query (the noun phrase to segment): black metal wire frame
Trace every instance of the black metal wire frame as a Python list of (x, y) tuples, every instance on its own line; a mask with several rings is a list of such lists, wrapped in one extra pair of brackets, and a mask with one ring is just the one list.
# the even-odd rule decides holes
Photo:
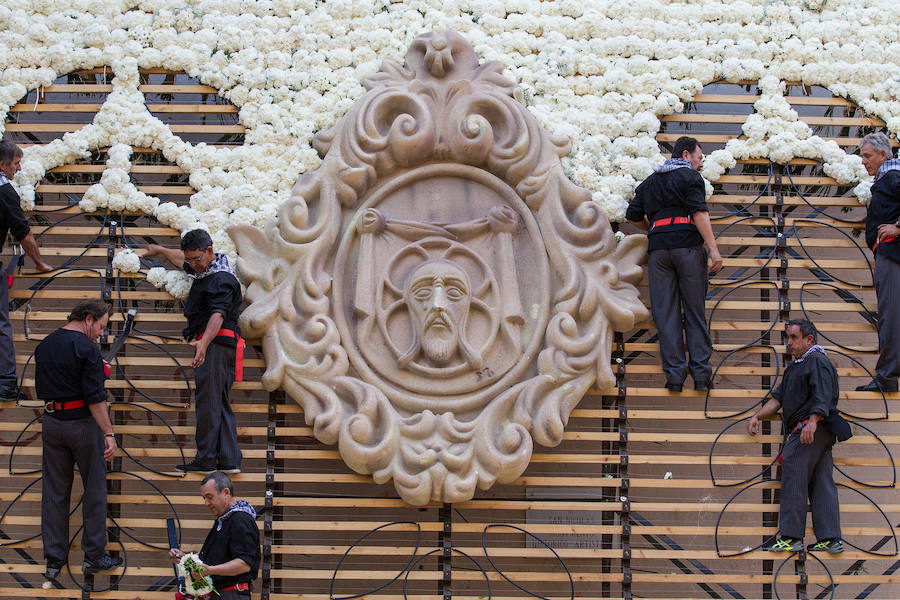
[[(730, 284), (742, 282), (753, 277), (766, 269), (773, 260), (777, 253), (777, 244), (773, 244), (763, 264), (756, 269), (738, 278), (728, 277), (728, 283)], [(745, 216), (727, 225), (723, 228), (714, 236), (716, 240), (729, 229), (734, 226), (748, 220), (761, 219), (770, 221), (773, 232), (772, 236), (759, 236), (764, 239), (770, 238), (777, 238), (777, 234), (773, 231), (777, 228), (775, 218), (760, 216)]]
[[(149, 408), (133, 402), (125, 401), (114, 401), (110, 404), (131, 406), (146, 411), (155, 417), (162, 421), (174, 440), (180, 454), (182, 464), (186, 462), (183, 447), (173, 429), (162, 415), (155, 411)], [(119, 434), (117, 437), (118, 447), (125, 455), (138, 465), (149, 471), (162, 476), (174, 478), (182, 478), (186, 476), (186, 472), (175, 474), (159, 471), (145, 464), (130, 454), (122, 441), (124, 434)]]
[[(735, 493), (724, 505), (717, 518), (714, 533), (714, 543), (717, 554), (720, 558), (731, 558), (750, 553), (762, 547), (768, 541), (774, 538), (773, 536), (751, 548), (747, 548), (735, 553), (723, 554), (719, 544), (719, 530), (722, 518), (728, 508), (738, 496), (756, 486), (766, 483), (770, 483), (775, 480), (762, 480), (750, 484)], [(843, 542), (859, 551), (873, 556), (890, 557), (897, 556), (900, 552), (900, 548), (895, 530), (887, 516), (878, 504), (869, 496), (862, 491), (842, 483), (836, 482), (835, 486), (850, 490), (860, 495), (873, 505), (883, 517), (894, 542), (894, 553), (883, 553), (865, 549), (854, 544), (845, 538), (841, 538)]]
[(22, 437), (31, 425), (35, 423), (42, 415), (42, 413), (38, 413), (31, 419), (19, 433), (10, 448), (10, 451), (8, 459), (8, 473), (11, 475), (29, 475), (43, 472), (40, 468), (28, 471), (13, 471), (12, 465), (15, 451)]
[(746, 417), (728, 425), (719, 432), (710, 448), (708, 455), (708, 464), (709, 472), (712, 484), (716, 487), (734, 487), (746, 484), (761, 476), (771, 469), (781, 452), (772, 458), (771, 462), (755, 475), (744, 480), (728, 484), (717, 481), (713, 471), (713, 455), (720, 438), (731, 428), (751, 418), (752, 417)]
[[(807, 321), (813, 322), (809, 316), (805, 306), (804, 296), (808, 287), (821, 286), (830, 289), (839, 295), (846, 303), (855, 304), (863, 308), (864, 312), (862, 314), (866, 321), (874, 325), (877, 321), (877, 313), (873, 313), (865, 308), (865, 304), (854, 295), (848, 291), (828, 282), (815, 282), (809, 281), (801, 283), (800, 290), (799, 301), (802, 312)], [(817, 328), (816, 328), (819, 335), (824, 338), (833, 345), (847, 351), (858, 352), (877, 353), (877, 350), (868, 351), (846, 346), (834, 340)]]
[[(416, 563), (416, 555), (420, 546), (421, 536), (421, 526), (418, 522), (404, 521), (396, 521), (379, 526), (370, 530), (359, 537), (351, 544), (343, 554), (336, 565), (332, 575), (329, 587), (329, 600), (350, 600), (372, 594), (376, 593), (387, 587), (396, 581)], [(349, 554), (360, 542), (378, 531), (396, 525), (414, 525), (416, 528), (416, 541), (414, 549), (405, 567), (394, 576), (391, 580), (365, 592), (351, 595), (339, 596), (334, 596), (334, 588), (337, 575), (342, 564)]]
[[(442, 550), (441, 548), (432, 550), (420, 556), (417, 556), (421, 540), (421, 526), (418, 522), (404, 521), (396, 521), (379, 526), (370, 530), (359, 537), (345, 550), (334, 569), (329, 586), (329, 600), (352, 600), (378, 592), (386, 588), (403, 576), (403, 597), (407, 598), (407, 587), (408, 575), (421, 560)], [(353, 549), (365, 539), (378, 531), (396, 525), (416, 525), (416, 541), (415, 546), (407, 564), (391, 579), (370, 590), (352, 595), (340, 596), (334, 596), (334, 588), (338, 573), (343, 563)], [(491, 528), (509, 528), (520, 532), (535, 540), (549, 550), (558, 561), (569, 578), (570, 590), (570, 600), (574, 600), (574, 581), (566, 563), (550, 545), (538, 536), (518, 526), (500, 523), (493, 523), (485, 526), (482, 532), (481, 542), (485, 557), (491, 566), (501, 577), (521, 591), (540, 600), (550, 600), (549, 598), (528, 590), (509, 578), (493, 561), (488, 550), (486, 541), (487, 533)], [(450, 547), (451, 551), (456, 552), (471, 561), (482, 573), (488, 585), (488, 600), (492, 597), (491, 583), (486, 571), (475, 558), (456, 548)]]
[[(778, 306), (776, 315), (780, 312), (782, 305), (782, 294), (780, 288), (775, 281), (760, 281), (758, 282), (746, 282), (727, 290), (715, 303), (710, 312), (707, 322), (707, 329), (711, 327), (714, 315), (719, 306), (729, 295), (738, 290), (750, 286), (758, 286), (758, 290), (770, 286), (777, 294), (777, 300)], [(777, 315), (776, 319), (772, 321), (767, 329), (752, 341), (732, 351), (736, 351), (755, 346), (764, 337), (769, 334), (778, 322)], [(714, 344), (713, 349), (719, 351)]]
[(737, 497), (756, 486), (766, 483), (771, 483), (772, 479), (754, 482), (741, 489), (731, 496), (720, 511), (716, 521), (714, 532), (714, 545), (718, 557), (723, 558), (730, 558), (744, 555), (754, 551), (762, 547), (767, 541), (771, 540), (774, 536), (772, 536), (768, 539), (751, 548), (749, 547), (734, 553), (723, 553), (719, 545), (719, 530), (722, 518), (728, 508)]
[[(803, 252), (815, 265), (820, 270), (833, 280), (857, 288), (873, 288), (871, 281), (874, 276), (874, 272), (872, 264), (867, 255), (853, 237), (849, 235), (840, 228), (824, 222), (808, 218), (795, 218), (792, 224), (791, 231), (791, 235), (796, 238), (800, 247)], [(802, 222), (813, 223), (813, 224), (830, 228), (838, 232), (852, 242), (866, 262), (870, 276), (870, 283), (860, 283), (850, 282), (838, 277), (822, 267), (805, 246), (797, 228), (797, 224)]]
[[(128, 563), (127, 552), (123, 543), (119, 537), (110, 529), (108, 529), (108, 534), (114, 536), (116, 544), (120, 547), (120, 551), (123, 559), (122, 570), (120, 574), (114, 577), (110, 577), (110, 582), (107, 587), (98, 589), (84, 585), (76, 579), (71, 570), (68, 556), (65, 565), (67, 574), (73, 583), (84, 592), (91, 593), (102, 593), (116, 588), (125, 576), (127, 572)], [(69, 542), (69, 548), (72, 548), (75, 540), (83, 528), (83, 524), (75, 532)]]
[(748, 412), (766, 400), (770, 395), (774, 389), (781, 372), (781, 366), (778, 354), (774, 347), (770, 345), (756, 345), (743, 347), (728, 352), (722, 360), (717, 365), (713, 371), (711, 378), (714, 382), (720, 368), (728, 361), (732, 354), (754, 348), (762, 348), (771, 352), (774, 358), (773, 362), (776, 367), (776, 372), (768, 389), (760, 400), (751, 405), (736, 412), (720, 416), (711, 416), (709, 406), (710, 392), (708, 389), (704, 403), (704, 414), (707, 419), (729, 419), (739, 416)]
[[(889, 416), (889, 410), (884, 391), (879, 388), (879, 392), (881, 395), (884, 411), (883, 415), (875, 417), (866, 417), (855, 415), (844, 410), (838, 409), (843, 415), (847, 416), (859, 421), (881, 421), (887, 419)], [(874, 374), (854, 357), (840, 350), (829, 349), (825, 352), (831, 352), (847, 358), (855, 364), (863, 369), (870, 377), (874, 379)]]
[[(42, 477), (38, 477), (22, 489), (16, 496), (6, 507), (0, 515), (0, 524), (2, 524), (4, 519), (15, 503), (37, 483), (42, 480)], [(40, 530), (38, 533), (26, 538), (16, 540), (0, 541), (0, 547), (12, 546), (30, 541), (41, 536)], [(69, 518), (76, 512), (81, 505), (81, 498), (69, 512)]]
[(176, 367), (180, 370), (181, 378), (185, 383), (188, 394), (187, 403), (168, 403), (155, 398), (138, 388), (125, 372), (124, 368), (119, 363), (118, 356), (115, 357), (114, 362), (117, 372), (135, 393), (149, 401), (164, 407), (186, 409), (190, 407), (193, 401), (194, 391), (186, 370), (179, 362), (177, 358), (163, 346), (143, 337), (129, 334), (128, 339), (135, 339), (152, 346), (164, 353), (171, 359)]
[(722, 220), (730, 217), (736, 214), (744, 214), (748, 215), (750, 214), (748, 209), (754, 205), (764, 194), (769, 189), (774, 173), (774, 167), (772, 162), (770, 159), (768, 166), (768, 175), (766, 183), (754, 199), (750, 203), (733, 210), (732, 214), (719, 217), (710, 217), (710, 221)]
[[(477, 560), (465, 552), (454, 547), (450, 547), (451, 552), (455, 552), (463, 556), (473, 563), (477, 569), (481, 571), (488, 588), (487, 595), (480, 595), (479, 599), (492, 600), (492, 587), (490, 579), (486, 571)], [(409, 575), (419, 562), (427, 557), (443, 550), (442, 548), (436, 548), (416, 558), (412, 564), (406, 570), (403, 578), (402, 593), (404, 599), (408, 598), (407, 588)]]
[[(778, 579), (783, 567), (798, 553), (794, 552), (782, 561), (776, 570), (774, 574), (772, 586), (777, 600), (782, 600), (781, 596), (778, 591)], [(831, 592), (830, 600), (833, 600), (835, 587), (833, 575), (832, 574), (824, 562), (813, 552), (806, 552), (806, 556), (814, 559), (822, 566), (829, 578), (830, 582), (829, 588)]]
[(790, 171), (790, 162), (785, 164), (785, 171), (789, 181), (791, 188), (795, 191), (797, 196), (808, 206), (814, 211), (810, 217), (820, 214), (837, 221), (850, 224), (858, 222), (857, 221), (836, 217), (826, 212), (827, 207), (817, 207), (810, 203), (805, 196), (800, 190), (798, 185), (793, 180)]
[(93, 274), (98, 278), (100, 285), (100, 296), (102, 299), (105, 288), (103, 276), (94, 269), (80, 267), (75, 268), (65, 268), (42, 280), (40, 285), (36, 284), (30, 288), (33, 292), (26, 302), (23, 320), (23, 327), (26, 340), (32, 341), (34, 339), (30, 337), (28, 327), (28, 314), (31, 307), (31, 303), (38, 291), (46, 287), (59, 276), (68, 273), (85, 271)]
[(896, 466), (893, 456), (889, 448), (881, 438), (873, 431), (861, 423), (855, 421), (854, 425), (865, 430), (873, 436), (883, 448), (887, 455), (890, 462), (892, 475), (890, 484), (875, 484), (861, 481), (851, 476), (838, 465), (834, 465), (835, 469), (837, 470), (850, 480), (860, 485), (871, 488), (895, 488), (897, 483)]
[[(125, 475), (136, 478), (149, 486), (161, 496), (166, 502), (171, 510), (177, 526), (176, 530), (177, 534), (178, 545), (180, 546), (182, 537), (182, 532), (180, 520), (177, 510), (174, 505), (165, 493), (158, 486), (148, 479), (136, 473), (122, 470), (112, 470), (107, 473), (112, 473)], [(126, 529), (120, 526), (113, 515), (109, 512), (108, 516), (118, 529), (130, 539), (141, 545), (151, 549), (169, 551), (168, 541), (165, 546), (158, 546), (145, 541), (133, 535)]]
[(515, 530), (525, 534), (545, 547), (553, 554), (567, 574), (570, 586), (570, 600), (574, 600), (574, 582), (570, 571), (565, 562), (553, 548), (538, 536), (520, 527), (508, 524), (496, 523), (485, 525), (482, 534), (482, 546), (485, 556), (492, 568), (498, 572), (505, 580), (521, 591), (540, 600), (549, 600), (549, 598), (544, 597), (525, 588), (513, 581), (500, 569), (496, 566), (491, 557), (487, 547), (486, 540), (488, 530), (494, 528), (507, 528)]

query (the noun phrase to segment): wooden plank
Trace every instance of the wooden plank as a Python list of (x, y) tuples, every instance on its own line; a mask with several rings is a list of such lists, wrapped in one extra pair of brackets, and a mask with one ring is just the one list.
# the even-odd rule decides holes
[[(744, 124), (747, 120), (747, 115), (696, 113), (676, 113), (663, 116), (660, 121), (670, 122), (725, 124)], [(860, 117), (835, 117), (799, 116), (799, 120), (811, 126), (844, 126), (867, 127), (882, 127), (886, 124), (878, 118)]]
[[(6, 130), (17, 132), (40, 132), (65, 133), (77, 131), (88, 124), (66, 123), (6, 123)], [(241, 134), (245, 132), (245, 128), (241, 125), (216, 125), (194, 124), (166, 124), (173, 133), (186, 133), (211, 134), (215, 133), (224, 134)]]
[[(146, 104), (147, 109), (152, 113), (207, 114), (238, 114), (238, 108), (230, 104)], [(97, 113), (101, 108), (103, 104), (78, 103), (70, 103), (64, 104), (40, 103), (20, 103), (11, 107), (9, 112), (30, 113)]]

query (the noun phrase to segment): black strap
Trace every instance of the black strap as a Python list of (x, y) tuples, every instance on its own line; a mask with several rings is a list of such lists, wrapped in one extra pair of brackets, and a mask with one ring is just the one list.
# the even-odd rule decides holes
[(103, 358), (108, 364), (113, 360), (122, 348), (132, 329), (137, 310), (135, 309), (130, 309), (127, 314), (123, 328), (108, 351), (103, 357)]

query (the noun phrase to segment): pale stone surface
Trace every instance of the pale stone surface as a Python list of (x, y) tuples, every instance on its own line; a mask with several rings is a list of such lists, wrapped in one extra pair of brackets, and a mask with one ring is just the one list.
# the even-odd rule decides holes
[(592, 384), (611, 385), (610, 353), (613, 331), (625, 331), (648, 316), (635, 288), (646, 252), (645, 236), (629, 236), (617, 244), (607, 219), (587, 191), (567, 181), (558, 159), (569, 151), (568, 141), (550, 136), (514, 96), (515, 86), (501, 75), (500, 63), (479, 64), (471, 46), (460, 35), (446, 30), (417, 37), (402, 66), (386, 60), (380, 72), (365, 82), (369, 92), (330, 130), (319, 134), (316, 145), (325, 158), (321, 168), (300, 178), (290, 201), (281, 206), (275, 235), (244, 225), (229, 229), (239, 251), (238, 272), (247, 287), (249, 305), (240, 318), (246, 336), (262, 338), (267, 367), (262, 381), (267, 390), (282, 388), (302, 406), (318, 440), (337, 445), (348, 466), (380, 483), (392, 480), (402, 498), (412, 504), (464, 501), (497, 482), (508, 483), (522, 474), (531, 457), (533, 440), (550, 447), (560, 442), (568, 416)]

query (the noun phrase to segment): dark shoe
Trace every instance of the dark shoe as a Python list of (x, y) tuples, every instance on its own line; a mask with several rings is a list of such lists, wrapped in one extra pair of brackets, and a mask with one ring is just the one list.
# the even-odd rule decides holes
[(240, 466), (217, 466), (217, 471), (227, 474), (237, 474), (241, 473)]
[(671, 392), (682, 392), (683, 388), (683, 383), (666, 382), (665, 387), (667, 389)]
[(770, 552), (797, 552), (804, 549), (802, 538), (780, 537), (778, 538), (772, 538), (761, 547), (762, 550)]
[(48, 559), (44, 576), (48, 581), (52, 581), (56, 580), (59, 576), (63, 567), (65, 566), (65, 561), (57, 561), (59, 560)]
[(203, 466), (195, 461), (197, 460), (193, 460), (188, 463), (176, 465), (175, 469), (184, 472), (194, 472), (208, 474), (216, 470), (214, 467)]
[(807, 547), (807, 551), (812, 552), (821, 552), (826, 551), (830, 554), (838, 554), (843, 552), (844, 548), (841, 540), (836, 538), (829, 538), (810, 545)]
[(880, 377), (876, 377), (867, 384), (856, 387), (856, 391), (866, 391), (877, 392), (881, 391), (886, 393), (897, 392), (898, 390), (898, 383), (896, 379), (881, 379)]
[(711, 381), (704, 382), (695, 382), (694, 386), (694, 390), (704, 392), (713, 389), (713, 385)]
[(96, 560), (85, 560), (83, 563), (83, 571), (85, 575), (94, 574), (98, 572), (112, 570), (122, 565), (123, 561), (121, 558), (114, 558), (107, 554), (106, 554)]
[(0, 401), (5, 401), (14, 402), (20, 399), (20, 393), (18, 388), (13, 386), (14, 387), (6, 387), (0, 388)]

